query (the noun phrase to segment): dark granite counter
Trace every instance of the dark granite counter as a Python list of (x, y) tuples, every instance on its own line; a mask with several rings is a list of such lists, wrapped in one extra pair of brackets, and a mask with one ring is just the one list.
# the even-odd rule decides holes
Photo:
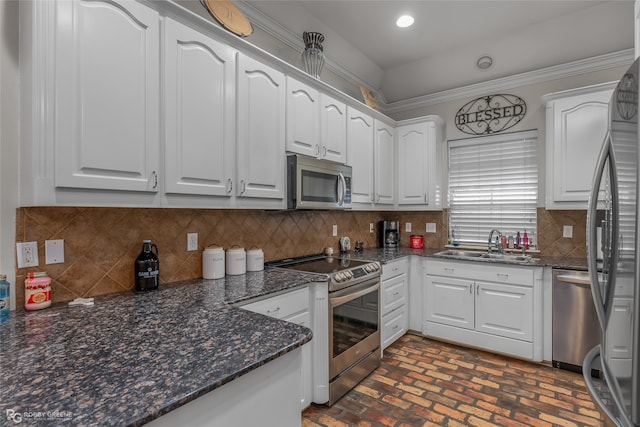
[[(395, 259), (415, 255), (423, 257), (432, 257), (445, 258), (440, 256), (435, 255), (444, 249), (413, 249), (405, 247), (395, 248), (396, 249), (374, 248), (366, 248), (360, 253), (352, 251), (349, 257), (357, 259), (376, 261), (384, 264)], [(532, 258), (536, 258), (535, 262), (529, 263), (524, 265), (578, 270), (587, 270), (587, 262), (586, 258), (557, 257), (538, 257), (532, 254)], [(474, 260), (472, 257), (469, 261), (484, 262), (504, 262), (502, 261)]]
[(94, 307), (70, 307), (65, 303), (54, 304), (51, 308), (30, 312), (19, 310), (12, 312), (8, 323), (0, 324), (0, 413), (5, 424), (7, 410), (30, 415), (22, 420), (24, 425), (142, 425), (310, 341), (312, 337), (310, 329), (229, 306), (234, 303), (284, 290), (295, 288), (314, 281), (318, 276), (277, 270), (269, 270), (217, 280), (193, 280), (161, 286), (159, 290), (145, 293), (128, 292), (96, 297)]

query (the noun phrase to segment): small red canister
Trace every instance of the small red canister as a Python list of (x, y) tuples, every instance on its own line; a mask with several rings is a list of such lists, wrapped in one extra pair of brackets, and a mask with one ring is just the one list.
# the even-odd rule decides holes
[(423, 249), (424, 247), (424, 237), (421, 235), (411, 235), (410, 238), (410, 248), (415, 249)]
[(35, 272), (33, 273), (29, 273), (27, 278), (25, 281), (25, 310), (36, 310), (46, 308), (51, 305), (51, 279), (46, 272)]

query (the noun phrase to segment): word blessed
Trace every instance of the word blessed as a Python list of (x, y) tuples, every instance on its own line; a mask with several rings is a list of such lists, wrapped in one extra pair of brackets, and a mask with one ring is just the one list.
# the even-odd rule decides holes
[(479, 135), (496, 133), (513, 127), (523, 119), (526, 113), (526, 104), (524, 100), (514, 95), (500, 94), (498, 95), (491, 95), (475, 99), (466, 104), (456, 113), (455, 120), (456, 127), (462, 132), (473, 135)]

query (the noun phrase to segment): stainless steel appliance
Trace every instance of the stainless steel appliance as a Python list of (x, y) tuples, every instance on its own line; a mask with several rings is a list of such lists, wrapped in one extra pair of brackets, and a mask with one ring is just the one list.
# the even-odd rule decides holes
[(587, 353), (602, 340), (602, 335), (594, 305), (591, 293), (591, 282), (589, 273), (584, 271), (553, 269), (552, 292), (552, 359), (554, 367), (581, 372), (584, 359)]
[[(638, 231), (638, 186), (639, 146), (638, 123), (640, 62), (636, 60), (629, 70), (623, 75), (612, 96), (609, 105), (609, 127), (600, 155), (594, 178), (587, 217), (588, 256), (592, 295), (603, 338), (586, 356), (583, 363), (583, 374), (590, 393), (605, 419), (605, 425), (625, 427), (640, 426), (640, 256), (640, 241)], [(602, 275), (598, 274), (597, 261), (598, 253), (596, 228), (602, 224)], [(589, 376), (590, 369), (601, 369), (600, 378)], [(606, 213), (603, 223), (598, 218), (598, 209), (604, 209)]]
[(379, 247), (386, 248), (395, 248), (400, 246), (400, 225), (398, 221), (391, 221), (385, 220), (378, 223), (379, 239)]
[[(331, 405), (350, 390), (379, 366), (381, 355), (380, 346), (381, 342), (380, 287), (381, 265), (376, 262), (352, 260), (348, 257), (338, 258), (313, 255), (311, 256), (272, 262), (268, 266), (290, 269), (322, 275), (324, 281), (328, 282), (328, 316), (326, 349), (322, 349), (328, 357), (328, 377), (316, 379), (322, 384), (314, 384), (315, 388), (323, 389), (328, 388), (328, 396), (318, 399), (314, 398), (314, 402)], [(322, 356), (316, 363), (326, 360)]]
[(287, 155), (287, 209), (351, 209), (351, 188), (352, 170), (351, 166), (346, 165), (326, 160), (321, 160), (306, 156), (295, 154)]

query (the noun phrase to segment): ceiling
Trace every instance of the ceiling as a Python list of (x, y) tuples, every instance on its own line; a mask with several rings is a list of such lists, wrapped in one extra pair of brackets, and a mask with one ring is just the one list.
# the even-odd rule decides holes
[[(241, 2), (259, 11), (260, 15), (289, 33), (301, 36), (303, 31), (316, 31), (325, 34), (324, 50), (328, 62), (336, 65), (379, 93), (386, 103), (392, 103), (495, 79), (634, 48), (634, 0), (585, 1), (581, 0), (513, 0), (491, 1), (431, 0), (415, 1), (393, 0), (302, 0), (298, 1), (244, 0)], [(409, 12), (415, 17), (414, 25), (403, 30), (395, 26), (396, 17)], [(484, 71), (476, 67), (477, 58), (489, 54), (494, 60), (493, 65)]]

